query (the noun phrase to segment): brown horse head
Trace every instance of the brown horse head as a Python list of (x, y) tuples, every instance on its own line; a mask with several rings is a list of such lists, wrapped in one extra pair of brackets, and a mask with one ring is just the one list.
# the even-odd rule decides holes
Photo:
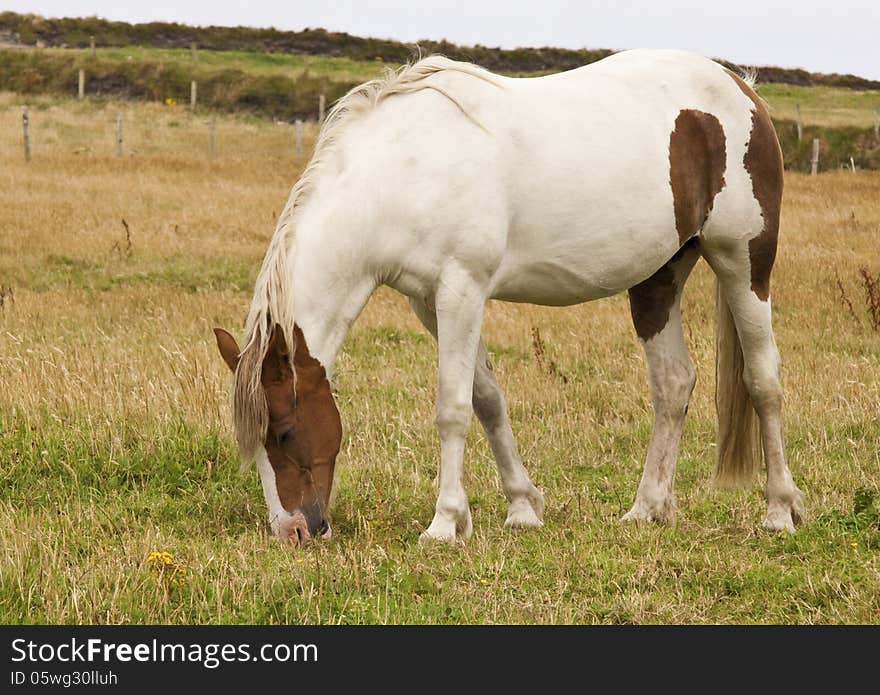
[[(311, 355), (299, 326), (294, 326), (294, 342), (292, 358), (281, 327), (275, 324), (262, 365), (261, 378), (268, 414), (268, 420), (263, 445), (275, 479), (263, 482), (270, 511), (273, 505), (270, 499), (273, 484), (283, 511), (274, 515), (273, 526), (278, 536), (297, 544), (316, 537), (330, 538), (330, 528), (327, 513), (334, 476), (335, 460), (340, 448), (342, 434), (340, 418), (324, 367)], [(238, 367), (240, 351), (234, 338), (223, 329), (215, 329), (218, 347), (224, 360), (234, 373)]]

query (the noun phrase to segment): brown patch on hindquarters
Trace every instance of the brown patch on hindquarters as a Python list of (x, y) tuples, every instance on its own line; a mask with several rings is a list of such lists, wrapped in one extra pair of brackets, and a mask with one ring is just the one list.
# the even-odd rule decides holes
[(670, 310), (686, 276), (677, 279), (676, 265), (690, 251), (696, 251), (699, 241), (695, 236), (684, 244), (673, 257), (649, 278), (629, 289), (628, 293), (633, 323), (639, 337), (645, 342), (662, 331), (668, 322)]
[(680, 243), (684, 243), (699, 232), (712, 209), (715, 196), (721, 191), (725, 184), (724, 175), (726, 164), (726, 148), (723, 128), (715, 116), (698, 110), (687, 109), (680, 111), (675, 123), (675, 127), (670, 136), (669, 152), (670, 166), (670, 180), (673, 196), (675, 221)]
[(752, 112), (752, 126), (746, 153), (743, 160), (744, 166), (751, 178), (753, 193), (760, 206), (763, 219), (763, 227), (761, 233), (749, 241), (749, 253), (751, 273), (751, 289), (763, 302), (769, 298), (770, 290), (769, 281), (776, 254), (783, 184), (783, 161), (780, 146), (767, 108), (745, 81), (730, 70), (725, 70), (754, 105)]

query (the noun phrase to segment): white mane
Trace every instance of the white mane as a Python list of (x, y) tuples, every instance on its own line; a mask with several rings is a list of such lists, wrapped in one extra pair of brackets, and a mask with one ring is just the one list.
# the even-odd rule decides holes
[(438, 85), (425, 82), (427, 77), (445, 71), (453, 71), (476, 77), (496, 86), (501, 86), (488, 71), (471, 64), (452, 61), (442, 56), (430, 56), (415, 63), (405, 65), (397, 70), (388, 69), (384, 75), (355, 87), (336, 102), (329, 112), (317, 138), (313, 155), (300, 178), (293, 187), (280, 216), (256, 281), (252, 303), (245, 324), (240, 360), (235, 374), (233, 392), (233, 418), (237, 438), (243, 456), (251, 458), (265, 438), (268, 414), (260, 380), (263, 360), (266, 354), (273, 324), (280, 324), (286, 343), (293, 350), (294, 306), (291, 277), (287, 266), (290, 252), (295, 245), (295, 216), (307, 198), (321, 169), (351, 123), (389, 97), (430, 89), (443, 95), (458, 107), (462, 113), (480, 127), (455, 98)]

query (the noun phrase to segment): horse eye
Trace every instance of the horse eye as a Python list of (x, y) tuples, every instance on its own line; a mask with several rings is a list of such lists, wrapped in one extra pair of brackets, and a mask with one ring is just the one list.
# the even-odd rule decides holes
[(293, 435), (293, 431), (294, 430), (290, 429), (276, 436), (276, 441), (280, 446), (284, 446), (289, 442)]

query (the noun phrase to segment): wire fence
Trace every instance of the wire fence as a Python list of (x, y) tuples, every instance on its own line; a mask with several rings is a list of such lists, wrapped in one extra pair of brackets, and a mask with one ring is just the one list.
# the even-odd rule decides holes
[(122, 102), (89, 108), (84, 104), (57, 103), (47, 99), (32, 105), (10, 105), (4, 110), (0, 102), (0, 125), (4, 134), (0, 139), (0, 157), (5, 160), (21, 158), (28, 162), (72, 155), (96, 158), (131, 158), (162, 157), (174, 160), (217, 162), (259, 158), (303, 163), (308, 157), (319, 130), (318, 121), (273, 122), (253, 117), (227, 116), (193, 111), (179, 105)]

